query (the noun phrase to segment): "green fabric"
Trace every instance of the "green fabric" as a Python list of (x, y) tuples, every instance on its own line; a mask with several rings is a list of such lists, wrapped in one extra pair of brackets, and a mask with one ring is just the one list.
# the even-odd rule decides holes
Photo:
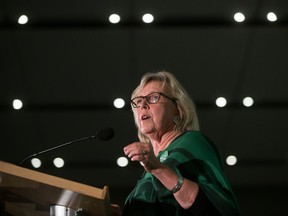
[[(222, 160), (213, 142), (199, 131), (188, 131), (175, 139), (165, 150), (159, 153), (158, 157), (162, 163), (179, 173), (185, 178), (189, 179), (198, 183), (201, 189), (206, 196), (222, 215), (229, 216), (239, 215), (238, 206), (230, 185), (223, 171)], [(129, 205), (130, 202), (134, 200), (142, 201), (146, 203), (163, 203), (175, 206), (175, 208), (179, 208), (179, 206), (171, 192), (165, 187), (161, 183), (158, 179), (148, 172), (144, 172), (142, 177), (126, 200), (125, 205)]]

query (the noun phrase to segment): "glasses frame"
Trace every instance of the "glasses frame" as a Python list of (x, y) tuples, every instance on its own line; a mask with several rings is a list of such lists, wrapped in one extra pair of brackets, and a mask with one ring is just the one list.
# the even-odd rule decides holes
[[(134, 102), (133, 101), (138, 98), (147, 99), (145, 100), (149, 103), (148, 104), (154, 104), (158, 103), (161, 97), (162, 96), (170, 100), (176, 105), (177, 105), (176, 101), (177, 100), (173, 98), (168, 96), (165, 94), (161, 92), (152, 92), (147, 95), (145, 96), (140, 96), (134, 97), (134, 98), (130, 100), (130, 102), (133, 108), (139, 108), (140, 106), (141, 105), (136, 106), (138, 105)], [(156, 102), (150, 103), (152, 102), (149, 102), (149, 97), (151, 97), (151, 95), (156, 94), (154, 93), (159, 94), (159, 98)]]

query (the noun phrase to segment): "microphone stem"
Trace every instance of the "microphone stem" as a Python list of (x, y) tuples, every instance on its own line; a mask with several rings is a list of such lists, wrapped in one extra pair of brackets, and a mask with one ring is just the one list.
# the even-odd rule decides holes
[(64, 147), (67, 145), (71, 145), (70, 144), (85, 140), (89, 139), (93, 139), (97, 137), (95, 136), (88, 136), (90, 137), (86, 137), (74, 140), (60, 145), (52, 147), (53, 148), (46, 149), (37, 153), (31, 155), (27, 157), (22, 161), (21, 160), (20, 165), (22, 165), (29, 159), (37, 156), (38, 155), (43, 154), (56, 149)]

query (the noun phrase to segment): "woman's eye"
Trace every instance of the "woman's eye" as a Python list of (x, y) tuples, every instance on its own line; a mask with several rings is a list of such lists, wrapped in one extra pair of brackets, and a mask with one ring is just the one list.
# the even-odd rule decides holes
[(150, 96), (150, 97), (149, 101), (153, 103), (153, 102), (157, 102), (158, 100), (158, 96)]
[(142, 100), (143, 99), (139, 99), (137, 100), (136, 101), (137, 106), (138, 105), (141, 104)]

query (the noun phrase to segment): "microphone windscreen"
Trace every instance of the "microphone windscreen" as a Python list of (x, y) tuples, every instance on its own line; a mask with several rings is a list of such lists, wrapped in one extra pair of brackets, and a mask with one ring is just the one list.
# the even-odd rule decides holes
[(102, 129), (98, 132), (97, 136), (99, 140), (104, 141), (106, 141), (112, 139), (114, 135), (114, 130), (111, 128), (103, 128), (105, 129)]

